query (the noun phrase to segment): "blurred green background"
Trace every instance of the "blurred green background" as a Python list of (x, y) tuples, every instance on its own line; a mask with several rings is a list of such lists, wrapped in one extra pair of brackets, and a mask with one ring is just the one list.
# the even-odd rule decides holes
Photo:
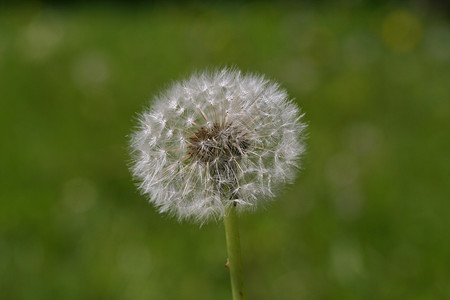
[(266, 209), (241, 218), (241, 234), (245, 272), (249, 299), (450, 299), (450, 29), (448, 15), (422, 2), (397, 3), (349, 1), (345, 2), (309, 2), (305, 4), (241, 3), (121, 5), (92, 4), (46, 5), (34, 1), (24, 5), (0, 5), (0, 299), (231, 299), (229, 276), (224, 266), (226, 259), (224, 228), (220, 222), (203, 226), (184, 224), (157, 214), (136, 189), (127, 168), (129, 161), (127, 141), (139, 113), (155, 93), (173, 81), (189, 75), (193, 70), (237, 64), (242, 70), (261, 72), (280, 82), (303, 109), (309, 124), (308, 152), (303, 161), (304, 171), (282, 196)]

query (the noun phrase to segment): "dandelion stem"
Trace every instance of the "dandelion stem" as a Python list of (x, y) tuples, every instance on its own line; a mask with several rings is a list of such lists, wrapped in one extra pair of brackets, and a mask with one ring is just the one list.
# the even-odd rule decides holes
[(238, 219), (236, 212), (236, 207), (233, 205), (228, 208), (224, 217), (224, 222), (225, 226), (227, 247), (228, 257), (228, 265), (230, 272), (233, 300), (242, 300), (246, 299), (246, 295), (244, 283), (242, 263), (241, 257), (240, 240), (239, 234)]

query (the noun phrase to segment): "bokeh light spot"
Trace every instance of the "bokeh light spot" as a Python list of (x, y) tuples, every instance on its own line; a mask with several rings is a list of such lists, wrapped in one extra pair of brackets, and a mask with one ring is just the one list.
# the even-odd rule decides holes
[(385, 44), (391, 49), (396, 52), (407, 52), (413, 50), (419, 43), (422, 37), (422, 25), (418, 17), (407, 11), (399, 10), (401, 11), (395, 11), (389, 14), (384, 20), (382, 24), (382, 37)]
[(79, 86), (82, 90), (86, 90), (95, 89), (103, 86), (109, 81), (110, 77), (110, 66), (108, 61), (105, 55), (101, 52), (89, 52), (79, 56), (76, 60), (73, 65), (73, 71), (72, 76), (75, 84)]
[(63, 202), (67, 208), (71, 212), (78, 213), (82, 213), (86, 211), (92, 207), (95, 203), (97, 201), (98, 195), (97, 189), (94, 184), (90, 181), (86, 179), (82, 178), (76, 178), (70, 180), (64, 184), (62, 198)]
[(33, 21), (25, 27), (18, 41), (18, 49), (25, 59), (38, 62), (47, 60), (53, 56), (63, 42), (64, 32), (63, 27), (57, 22), (47, 22), (40, 20)]

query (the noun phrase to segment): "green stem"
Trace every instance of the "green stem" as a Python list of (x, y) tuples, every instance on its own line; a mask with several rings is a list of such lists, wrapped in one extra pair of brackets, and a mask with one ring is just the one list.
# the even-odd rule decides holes
[(224, 222), (225, 226), (227, 247), (228, 257), (228, 265), (230, 272), (233, 300), (242, 300), (246, 299), (246, 295), (244, 283), (242, 263), (241, 257), (240, 242), (239, 234), (238, 219), (235, 206), (230, 206), (227, 210), (224, 218)]

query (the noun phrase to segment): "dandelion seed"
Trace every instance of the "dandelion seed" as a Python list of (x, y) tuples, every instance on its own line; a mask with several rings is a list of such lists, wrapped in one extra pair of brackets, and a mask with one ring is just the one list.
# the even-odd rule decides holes
[(282, 185), (293, 180), (299, 167), (298, 160), (304, 151), (303, 132), (306, 125), (301, 122), (301, 115), (298, 108), (288, 97), (287, 93), (276, 84), (263, 76), (251, 74), (242, 74), (238, 69), (224, 69), (217, 71), (197, 74), (184, 81), (175, 83), (166, 91), (154, 99), (152, 107), (140, 115), (139, 128), (133, 135), (131, 143), (134, 160), (132, 171), (140, 183), (139, 188), (161, 212), (175, 215), (180, 219), (190, 219), (203, 224), (211, 219), (222, 218), (228, 206), (235, 206), (238, 211), (252, 210), (264, 203), (274, 198)]

